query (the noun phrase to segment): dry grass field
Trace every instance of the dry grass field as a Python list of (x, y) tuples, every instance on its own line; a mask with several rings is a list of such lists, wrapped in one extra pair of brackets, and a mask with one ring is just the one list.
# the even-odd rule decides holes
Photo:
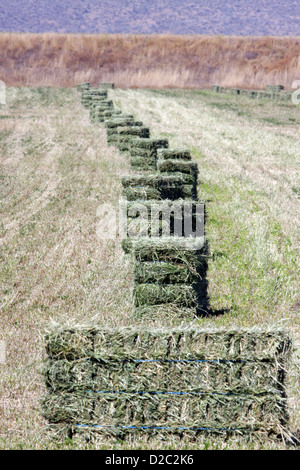
[[(42, 372), (44, 354), (43, 335), (49, 322), (94, 322), (111, 326), (131, 325), (133, 321), (131, 311), (132, 265), (121, 250), (120, 240), (100, 241), (96, 235), (98, 206), (105, 202), (117, 205), (121, 189), (119, 178), (130, 169), (128, 159), (113, 147), (107, 147), (104, 126), (89, 123), (88, 112), (81, 107), (79, 94), (74, 89), (40, 88), (7, 88), (7, 105), (0, 107), (0, 186), (1, 208), (0, 235), (0, 339), (6, 343), (6, 364), (0, 364), (0, 449), (51, 449), (74, 448), (74, 442), (54, 442), (47, 430), (47, 425), (40, 413), (40, 400), (44, 392)], [(293, 360), (289, 367), (288, 390), (292, 430), (299, 433), (300, 325), (299, 268), (300, 180), (299, 157), (300, 125), (299, 106), (215, 94), (209, 91), (116, 89), (110, 93), (116, 107), (133, 114), (151, 129), (152, 137), (167, 137), (171, 147), (189, 147), (199, 166), (199, 197), (207, 203), (207, 234), (210, 252), (208, 275), (209, 294), (212, 316), (194, 320), (194, 326), (229, 326), (280, 325), (290, 329), (294, 342)], [(252, 444), (232, 439), (224, 442), (203, 436), (203, 442), (197, 444), (181, 443), (181, 449), (288, 449), (284, 442), (259, 442)], [(112, 449), (139, 448), (178, 449), (171, 440), (163, 442), (128, 444), (108, 441), (102, 448)], [(90, 448), (88, 444), (78, 443), (75, 448)], [(149, 324), (145, 318), (139, 326)]]
[(300, 78), (300, 37), (248, 37), (187, 35), (183, 36), (171, 35), (117, 35), (53, 34), (49, 33), (41, 34), (0, 33), (0, 78), (9, 86), (47, 86), (72, 87), (81, 82), (89, 81), (96, 87), (100, 81), (114, 81), (117, 87), (130, 88), (206, 88), (214, 85), (262, 88), (269, 84), (281, 84), (291, 90), (293, 81)]

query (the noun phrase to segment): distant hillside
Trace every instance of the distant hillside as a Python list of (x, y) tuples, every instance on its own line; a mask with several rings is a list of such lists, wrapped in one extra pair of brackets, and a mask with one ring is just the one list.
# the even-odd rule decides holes
[(0, 32), (26, 32), (41, 33), (45, 32), (101, 34), (105, 33), (130, 34), (165, 34), (240, 35), (247, 35), (295, 36), (300, 35), (300, 7), (299, 0), (225, 0), (208, 1), (204, 0), (133, 0), (74, 0), (70, 2), (59, 0), (46, 1), (39, 0), (0, 0)]
[(263, 88), (267, 84), (283, 84), (287, 89), (291, 88), (293, 81), (300, 78), (300, 38), (283, 38), (261, 37), (256, 38), (196, 36), (147, 35), (98, 35), (24, 34), (2, 33), (0, 37), (0, 78), (9, 86), (49, 86), (68, 87), (84, 81), (90, 81), (95, 86), (101, 81), (114, 81), (117, 87), (162, 88), (166, 87), (185, 88), (205, 88), (215, 84), (227, 86), (239, 86), (252, 88)]

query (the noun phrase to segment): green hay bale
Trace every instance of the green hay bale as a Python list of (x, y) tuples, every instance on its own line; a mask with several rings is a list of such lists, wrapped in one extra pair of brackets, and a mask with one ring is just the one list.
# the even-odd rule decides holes
[[(142, 237), (146, 236), (151, 237), (158, 236), (162, 236), (166, 234), (169, 234), (170, 230), (170, 223), (163, 221), (158, 221), (158, 227), (152, 228), (151, 223), (147, 220), (142, 218), (140, 219), (128, 218), (126, 228), (126, 234), (124, 233), (122, 238), (129, 237)], [(160, 233), (157, 236), (157, 230)], [(145, 202), (144, 198), (142, 201)]]
[(84, 83), (76, 85), (77, 92), (78, 91), (83, 92), (85, 89), (85, 91), (89, 90), (90, 86), (90, 83), (88, 82), (84, 82)]
[(113, 111), (111, 110), (104, 111), (103, 114), (104, 116), (108, 116), (110, 118), (119, 118), (122, 113), (122, 111), (120, 110), (116, 110), (114, 109)]
[(136, 139), (133, 139), (132, 144), (132, 148), (144, 149), (151, 150), (156, 150), (159, 148), (167, 148), (169, 144), (167, 139), (145, 139), (140, 138)]
[(184, 263), (179, 264), (179, 263), (174, 264), (169, 262), (162, 261), (158, 261), (153, 263), (154, 262), (135, 263), (134, 270), (134, 282), (141, 284), (155, 283), (166, 284), (191, 284), (194, 280), (194, 276)]
[(267, 85), (266, 87), (266, 91), (271, 92), (279, 93), (280, 92), (285, 89), (283, 85)]
[(107, 98), (108, 95), (106, 90), (94, 90), (90, 88), (89, 90), (83, 91), (82, 96), (82, 100), (86, 99), (87, 100), (91, 100), (96, 97)]
[(106, 90), (98, 89), (93, 88), (95, 89), (90, 89), (89, 92), (90, 96), (94, 97), (93, 98), (97, 96), (100, 97), (100, 96), (103, 97), (101, 96), (107, 97), (108, 95), (107, 91)]
[(110, 89), (114, 89), (114, 87), (115, 87), (113, 82), (100, 82), (98, 86), (99, 88)]
[(132, 144), (131, 146), (130, 153), (132, 157), (143, 158), (148, 158), (148, 159), (152, 158), (155, 162), (155, 166), (156, 166), (157, 154), (157, 152), (155, 148), (151, 150), (147, 149), (139, 148), (132, 148)]
[(155, 199), (157, 200), (161, 199), (161, 194), (159, 190), (151, 187), (139, 188), (130, 188), (130, 187), (124, 189), (122, 194), (129, 200), (127, 201), (146, 200), (151, 200)]
[[(164, 176), (156, 174), (150, 175), (132, 175), (122, 177), (121, 181), (123, 188), (123, 194), (128, 200), (132, 201), (136, 199), (166, 199), (175, 200), (183, 197), (183, 189), (182, 180), (180, 177), (172, 176)], [(150, 197), (152, 193), (154, 197)]]
[(157, 167), (159, 172), (162, 173), (181, 173), (189, 175), (193, 176), (193, 180), (196, 180), (198, 175), (198, 164), (194, 162), (186, 161), (172, 160), (168, 159), (170, 160), (157, 160)]
[[(288, 332), (278, 327), (252, 328), (198, 328), (194, 327), (186, 328), (150, 328), (146, 329), (137, 327), (107, 328), (100, 325), (67, 327), (57, 324), (50, 328), (45, 337), (45, 344), (48, 357), (54, 360), (73, 360), (90, 357), (97, 361), (143, 359), (202, 359), (213, 360), (217, 359), (244, 360), (255, 362), (274, 362), (281, 370), (285, 368), (285, 363), (291, 352), (291, 342)], [(285, 377), (279, 376), (281, 383)]]
[[(136, 248), (141, 260), (145, 261), (166, 260), (176, 260), (179, 262), (183, 260), (187, 260), (188, 258), (190, 264), (193, 260), (187, 254), (194, 250), (195, 251), (203, 250), (202, 251), (203, 256), (205, 256), (206, 248), (205, 237), (193, 237), (187, 238), (170, 236), (170, 237), (162, 236), (164, 237), (156, 237), (148, 240), (146, 238), (135, 238), (129, 237), (122, 239), (121, 243), (123, 251), (127, 254), (132, 253)], [(141, 247), (143, 247), (143, 253), (140, 252)]]
[(111, 329), (100, 326), (86, 326), (62, 327), (56, 324), (45, 336), (48, 358), (45, 368), (45, 376), (48, 392), (43, 401), (43, 414), (52, 423), (78, 430), (88, 429), (107, 434), (127, 436), (129, 431), (141, 436), (144, 431), (156, 436), (163, 436), (161, 426), (166, 433), (189, 432), (191, 436), (201, 432), (235, 431), (241, 433), (255, 432), (260, 436), (289, 435), (288, 426), (289, 420), (285, 384), (285, 372), (291, 351), (291, 341), (287, 332), (276, 327), (260, 328), (165, 328), (161, 329), (129, 328), (117, 328)]
[(178, 285), (174, 284), (167, 284), (161, 285), (154, 283), (150, 284), (137, 284), (134, 286), (133, 297), (135, 307), (140, 307), (145, 305), (172, 304), (181, 307), (196, 308), (198, 301), (197, 294), (193, 286), (182, 284)]
[(267, 387), (269, 393), (278, 393), (277, 367), (275, 363), (258, 362), (254, 364), (248, 361), (240, 362), (226, 362), (214, 361), (206, 362), (192, 361), (188, 362), (138, 361), (110, 362), (80, 359), (75, 361), (57, 360), (47, 360), (44, 370), (45, 383), (50, 393), (65, 392), (74, 392), (92, 390), (127, 390), (142, 391), (146, 390), (153, 391), (157, 390), (164, 391), (172, 390), (176, 392), (186, 391), (191, 393), (200, 392), (211, 392), (215, 390), (221, 390), (225, 392), (235, 389), (241, 393), (247, 393), (254, 389), (263, 393)]
[[(48, 395), (44, 402), (44, 416), (52, 422), (63, 422), (75, 424), (92, 424), (104, 426), (119, 426), (122, 416), (121, 426), (167, 426), (172, 429), (182, 426), (196, 430), (202, 428), (221, 429), (225, 427), (231, 429), (260, 429), (264, 428), (268, 431), (272, 430), (279, 434), (281, 429), (282, 407), (281, 401), (278, 397), (240, 396), (203, 396), (195, 394), (168, 396), (170, 395), (146, 393), (140, 397), (130, 393), (123, 393), (119, 395), (113, 393), (102, 396), (95, 394), (90, 397), (80, 396), (72, 394)], [(47, 413), (50, 408), (51, 412)]]
[(227, 94), (234, 95), (239, 95), (240, 93), (240, 89), (232, 88), (228, 88), (226, 91)]
[(192, 272), (196, 272), (201, 262), (201, 257), (206, 255), (206, 246), (204, 237), (191, 238), (175, 237), (163, 237), (152, 239), (142, 238), (130, 241), (135, 259), (140, 262), (152, 261), (166, 261), (164, 262), (183, 264)]
[(148, 171), (152, 171), (156, 170), (156, 161), (155, 157), (146, 158), (144, 157), (130, 157), (130, 164), (132, 168), (138, 171), (143, 170)]
[(204, 234), (204, 206), (202, 210), (200, 204), (196, 204), (191, 201), (181, 199), (173, 201), (165, 199), (163, 200), (148, 200), (140, 202), (134, 201), (124, 201), (123, 213), (126, 218), (126, 225), (123, 236), (134, 236), (138, 236), (142, 233), (149, 236), (156, 237), (173, 235), (180, 236), (189, 236), (198, 234), (201, 230)]
[(143, 175), (139, 175), (133, 174), (131, 175), (126, 175), (121, 178), (121, 183), (124, 188), (129, 187), (145, 186), (152, 187), (158, 189), (162, 187), (168, 187), (166, 188), (180, 186), (182, 183), (182, 178), (172, 175), (165, 176), (157, 174)]
[(91, 107), (91, 111), (96, 112), (103, 112), (111, 109), (112, 107), (113, 109), (113, 103), (111, 100), (107, 100), (106, 99), (99, 101), (97, 99), (97, 102), (92, 102)]
[(108, 119), (112, 118), (119, 115), (118, 114), (121, 112), (114, 110), (113, 108), (102, 111), (98, 111), (95, 113), (94, 122), (104, 122)]
[(107, 136), (107, 142), (115, 142), (115, 144), (119, 149), (120, 151), (129, 152), (131, 147), (131, 140), (137, 136), (145, 137), (149, 137), (149, 129), (144, 127), (138, 126), (133, 126), (129, 127), (120, 127), (113, 129), (116, 132), (110, 132)]
[(129, 115), (131, 114), (125, 115), (121, 114), (115, 118), (107, 120), (105, 123), (105, 126), (107, 130), (114, 129), (122, 126), (126, 127), (134, 125), (134, 126), (138, 126), (139, 125), (139, 121), (135, 121), (133, 115)]
[(118, 134), (121, 136), (127, 135), (132, 136), (137, 136), (141, 138), (149, 138), (150, 136), (150, 132), (149, 128), (140, 126), (128, 126), (124, 127), (118, 127), (117, 130)]
[(192, 159), (191, 154), (189, 150), (183, 149), (161, 149), (161, 148), (157, 150), (157, 154), (158, 160), (178, 160), (176, 159), (182, 160), (186, 160), (188, 161)]

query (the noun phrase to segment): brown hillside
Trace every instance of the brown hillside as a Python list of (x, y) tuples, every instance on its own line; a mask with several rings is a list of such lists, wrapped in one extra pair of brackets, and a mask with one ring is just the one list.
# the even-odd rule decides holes
[(0, 33), (0, 78), (9, 86), (48, 86), (69, 87), (84, 81), (89, 81), (95, 86), (101, 81), (114, 81), (117, 87), (161, 88), (165, 87), (186, 88), (204, 88), (216, 84), (227, 86), (239, 86), (252, 88), (264, 88), (266, 84), (282, 84), (289, 90), (294, 80), (300, 79), (300, 37), (291, 38), (285, 37), (250, 37), (204, 36), (148, 35), (96, 35)]

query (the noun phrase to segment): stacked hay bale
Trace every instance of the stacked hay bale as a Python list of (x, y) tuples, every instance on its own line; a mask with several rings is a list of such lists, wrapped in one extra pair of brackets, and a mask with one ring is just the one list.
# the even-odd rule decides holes
[(122, 177), (121, 181), (123, 188), (123, 196), (129, 201), (161, 200), (168, 199), (173, 201), (180, 198), (183, 198), (183, 181), (181, 176), (171, 175), (161, 175), (157, 174), (135, 175), (130, 175)]
[(98, 86), (99, 88), (110, 89), (114, 89), (115, 87), (113, 82), (100, 82)]
[(232, 95), (238, 95), (247, 96), (251, 98), (258, 99), (270, 99), (282, 101), (287, 101), (291, 100), (292, 92), (284, 92), (284, 86), (280, 85), (267, 85), (265, 90), (252, 90), (232, 88), (224, 87), (213, 85), (211, 90), (216, 93), (224, 93)]
[(178, 312), (182, 316), (194, 316), (202, 312), (206, 305), (205, 284), (206, 262), (204, 238), (177, 239), (173, 236), (153, 238), (132, 238), (131, 246), (134, 262), (134, 290), (133, 295), (135, 316), (155, 316), (159, 305), (167, 307), (168, 311)]
[(184, 197), (196, 200), (197, 198), (198, 171), (198, 167), (197, 163), (191, 161), (192, 157), (190, 151), (183, 149), (158, 149), (157, 154), (157, 168), (160, 173), (166, 175), (175, 175), (181, 176), (184, 186)]
[(231, 95), (239, 95), (241, 90), (236, 88), (228, 88), (226, 92)]
[(121, 113), (120, 115), (111, 116), (111, 118), (106, 119), (104, 123), (106, 129), (107, 139), (108, 145), (117, 145), (119, 141), (121, 134), (121, 129), (124, 128), (128, 129), (131, 127), (135, 127), (135, 132), (139, 132), (143, 133), (148, 131), (140, 131), (136, 128), (143, 128), (143, 122), (134, 120), (134, 116), (130, 114), (125, 114)]
[(103, 122), (104, 118), (104, 113), (113, 113), (114, 111), (113, 101), (111, 100), (102, 98), (101, 95), (97, 95), (92, 97), (92, 100), (89, 108), (90, 112), (90, 118), (91, 122)]
[(155, 329), (125, 328), (109, 329), (102, 326), (69, 328), (57, 325), (46, 334), (46, 349), (48, 357), (44, 373), (47, 389), (47, 393), (43, 400), (43, 414), (55, 428), (56, 433), (73, 438), (77, 435), (100, 440), (104, 437), (131, 438), (140, 439), (142, 435), (164, 438), (169, 434), (178, 439), (184, 436), (194, 440), (205, 433), (223, 435), (243, 435), (265, 437), (289, 436), (285, 376), (285, 371), (291, 348), (291, 342), (287, 332), (277, 329), (213, 329), (183, 328)]
[[(205, 218), (204, 205), (192, 202), (188, 200), (180, 198), (172, 199), (144, 199), (138, 198), (136, 193), (132, 193), (132, 188), (131, 186), (129, 196), (132, 200), (127, 199), (129, 187), (125, 187), (122, 191), (126, 191), (124, 198), (120, 206), (123, 221), (122, 230), (123, 237), (127, 243), (129, 237), (141, 236), (158, 237), (174, 236), (181, 237), (185, 236), (190, 237), (191, 235), (198, 236), (202, 236), (204, 232), (204, 220)], [(168, 188), (168, 194), (172, 193), (171, 197), (177, 196), (177, 187), (172, 189)], [(158, 191), (154, 193), (156, 197), (162, 196)], [(154, 187), (149, 197), (152, 197), (155, 190)], [(132, 185), (132, 179), (131, 177), (128, 184)], [(135, 177), (135, 185), (138, 180)], [(145, 193), (141, 195), (145, 198)]]
[(88, 82), (84, 82), (84, 83), (76, 85), (76, 87), (77, 91), (81, 92), (86, 91), (90, 89), (90, 83)]
[(142, 139), (150, 139), (150, 131), (148, 127), (132, 125), (133, 126), (121, 126), (116, 128), (115, 136), (116, 140), (115, 144), (121, 152), (130, 152), (132, 140), (138, 137)]
[(107, 99), (108, 94), (106, 90), (100, 90), (92, 88), (88, 88), (90, 89), (84, 90), (82, 91), (81, 98), (81, 103), (84, 108), (89, 109), (93, 103), (97, 100), (101, 101)]
[(280, 93), (283, 89), (284, 91), (284, 86), (282, 85), (267, 85), (266, 87), (266, 91), (272, 93)]
[(167, 139), (136, 138), (133, 138), (130, 143), (130, 163), (133, 170), (140, 171), (157, 171), (157, 155), (158, 149), (164, 148), (168, 148), (169, 144)]
[[(147, 328), (122, 328), (110, 329), (101, 325), (69, 327), (55, 325), (46, 335), (47, 362), (44, 372), (47, 390), (43, 403), (43, 414), (63, 436), (74, 438), (78, 435), (93, 439), (110, 437), (140, 439), (141, 434), (163, 439), (170, 433), (174, 439), (186, 436), (190, 439), (196, 439), (204, 433), (219, 434), (224, 438), (231, 434), (264, 437), (289, 436), (285, 373), (291, 350), (291, 340), (285, 330), (268, 328), (203, 329), (190, 327), (153, 329)], [(134, 301), (136, 312), (145, 313), (160, 305), (175, 304), (181, 311), (197, 309), (201, 303), (199, 285), (205, 281), (205, 237), (182, 238), (174, 236), (182, 221), (175, 207), (180, 207), (182, 215), (186, 214), (185, 202), (197, 203), (184, 198), (183, 187), (187, 182), (183, 175), (195, 176), (196, 170), (191, 161), (189, 152), (168, 149), (168, 145), (150, 146), (153, 139), (139, 138), (130, 145), (130, 151), (138, 149), (140, 158), (150, 157), (144, 150), (153, 152), (160, 168), (172, 161), (172, 171), (167, 171), (127, 176), (122, 179), (123, 193), (133, 220), (136, 216), (136, 204), (152, 209), (155, 203), (157, 211), (173, 208), (172, 222), (173, 236), (165, 237), (162, 219), (158, 236), (149, 237), (149, 214), (146, 210), (146, 235), (131, 240), (129, 249), (134, 261)], [(108, 132), (111, 128), (118, 137), (120, 128), (143, 127), (142, 123), (136, 124), (132, 115), (104, 121)], [(189, 166), (190, 172), (181, 171)], [(193, 212), (190, 218), (194, 221)]]

